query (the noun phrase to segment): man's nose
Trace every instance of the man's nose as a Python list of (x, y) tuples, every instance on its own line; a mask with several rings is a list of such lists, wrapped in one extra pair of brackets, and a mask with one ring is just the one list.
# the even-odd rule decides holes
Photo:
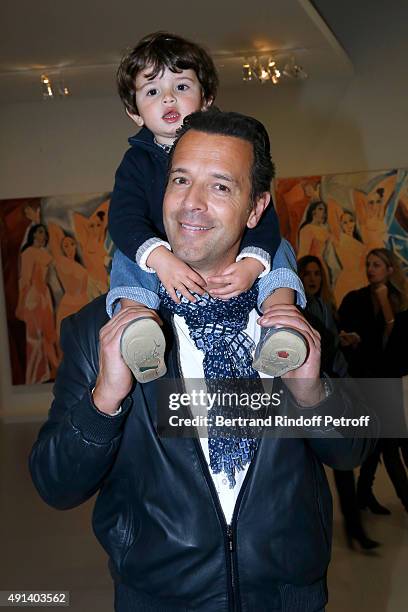
[(182, 203), (183, 208), (191, 212), (201, 212), (207, 210), (207, 199), (205, 196), (205, 187), (198, 183), (192, 183), (186, 191), (185, 191)]

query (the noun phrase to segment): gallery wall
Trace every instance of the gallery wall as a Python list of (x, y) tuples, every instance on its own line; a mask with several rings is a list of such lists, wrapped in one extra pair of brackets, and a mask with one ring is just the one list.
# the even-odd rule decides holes
[[(395, 64), (392, 69), (377, 75), (369, 69), (347, 80), (314, 82), (312, 76), (306, 83), (283, 86), (279, 88), (250, 84), (244, 89), (221, 91), (218, 101), (219, 106), (226, 110), (235, 110), (254, 115), (266, 124), (271, 138), (273, 155), (279, 177), (361, 171), (403, 167), (408, 166), (408, 123), (406, 113), (408, 84)], [(126, 147), (126, 139), (133, 129), (116, 97), (81, 100), (74, 96), (70, 99), (24, 104), (5, 105), (0, 108), (0, 131), (2, 135), (0, 146), (0, 199), (22, 197), (107, 191), (112, 188), (114, 172)], [(0, 414), (7, 420), (43, 418), (48, 408), (51, 395), (50, 385), (30, 387), (11, 387), (3, 290), (0, 290)]]

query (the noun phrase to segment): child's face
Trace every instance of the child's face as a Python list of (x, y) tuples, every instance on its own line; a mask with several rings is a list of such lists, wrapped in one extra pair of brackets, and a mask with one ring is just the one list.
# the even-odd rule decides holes
[(145, 124), (153, 133), (159, 143), (171, 145), (175, 138), (176, 131), (182, 124), (186, 116), (193, 112), (205, 109), (207, 104), (202, 98), (202, 90), (195, 71), (191, 69), (184, 70), (179, 73), (175, 73), (166, 68), (153, 79), (148, 78), (150, 70), (148, 65), (144, 70), (139, 73), (136, 78), (136, 103), (139, 113), (138, 115), (128, 114), (141, 128)]

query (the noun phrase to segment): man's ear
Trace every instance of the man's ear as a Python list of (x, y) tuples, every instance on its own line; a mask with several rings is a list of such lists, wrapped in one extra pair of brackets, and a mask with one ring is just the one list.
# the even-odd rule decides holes
[(255, 227), (258, 223), (264, 211), (270, 203), (271, 197), (270, 192), (265, 192), (258, 196), (255, 203), (252, 209), (248, 218), (246, 226), (251, 229)]
[(126, 109), (126, 113), (132, 121), (134, 121), (138, 127), (143, 127), (144, 123), (144, 122), (143, 118), (139, 115), (130, 113), (128, 109)]

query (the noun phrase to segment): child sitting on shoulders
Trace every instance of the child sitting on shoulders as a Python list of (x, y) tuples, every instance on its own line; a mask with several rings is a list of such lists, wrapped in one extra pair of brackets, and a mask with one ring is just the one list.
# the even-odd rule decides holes
[[(259, 277), (258, 308), (265, 313), (274, 304), (292, 304), (296, 290), (298, 305), (305, 306), (303, 286), (296, 274), (296, 260), (290, 245), (280, 237), (277, 215), (272, 205), (267, 208), (259, 224), (245, 233), (237, 261), (212, 280), (214, 289), (207, 287), (203, 278), (173, 254), (167, 241), (163, 224), (162, 208), (167, 176), (168, 153), (186, 116), (194, 112), (208, 109), (213, 103), (217, 92), (218, 78), (213, 61), (203, 48), (178, 36), (164, 32), (158, 32), (145, 37), (122, 59), (117, 76), (119, 93), (128, 115), (141, 130), (129, 140), (131, 147), (126, 153), (117, 171), (109, 212), (109, 232), (117, 248), (113, 260), (110, 291), (107, 298), (107, 313), (112, 317), (117, 301), (123, 307), (136, 304), (156, 310), (161, 302), (158, 295), (160, 281), (175, 302), (183, 296), (192, 302), (196, 300), (193, 294), (202, 295), (208, 291), (213, 297), (228, 299), (248, 290)], [(165, 374), (167, 368), (164, 361), (165, 341), (158, 322), (142, 313), (123, 332), (121, 343), (122, 355), (138, 382), (148, 382)], [(274, 377), (302, 365), (307, 355), (307, 344), (303, 336), (289, 328), (271, 328), (262, 335), (256, 353), (255, 368)]]

